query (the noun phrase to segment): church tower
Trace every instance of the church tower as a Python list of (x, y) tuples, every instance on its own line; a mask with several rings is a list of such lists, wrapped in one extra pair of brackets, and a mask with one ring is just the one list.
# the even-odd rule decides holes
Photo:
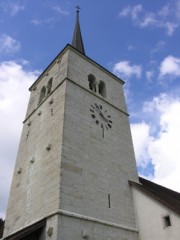
[(67, 45), (38, 78), (30, 88), (31, 94), (25, 119), (16, 162), (7, 211), (4, 235), (4, 239), (45, 240), (77, 240), (81, 239), (98, 240), (110, 239), (138, 240), (138, 232), (136, 224), (131, 191), (128, 180), (138, 181), (137, 173), (128, 117), (123, 90), (123, 81), (85, 55), (79, 22), (79, 11), (77, 11), (76, 22), (72, 45)]

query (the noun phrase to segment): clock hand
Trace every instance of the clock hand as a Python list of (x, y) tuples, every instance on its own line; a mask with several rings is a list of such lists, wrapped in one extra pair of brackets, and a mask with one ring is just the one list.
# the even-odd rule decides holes
[(100, 108), (96, 103), (95, 105), (96, 109), (95, 107), (97, 114), (98, 112), (100, 116), (105, 122), (109, 122), (108, 121), (103, 114)]
[(107, 122), (107, 120), (102, 113), (101, 111), (99, 114), (104, 121)]
[(96, 110), (100, 115), (101, 110), (99, 108), (97, 104), (96, 106)]

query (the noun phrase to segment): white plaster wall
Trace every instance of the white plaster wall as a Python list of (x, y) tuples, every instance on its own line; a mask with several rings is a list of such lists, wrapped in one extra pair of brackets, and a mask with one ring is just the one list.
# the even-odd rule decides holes
[[(138, 224), (139, 232), (139, 240), (179, 240), (180, 238), (180, 216), (178, 215), (168, 208), (160, 203), (160, 202), (149, 196), (145, 193), (139, 190), (134, 187), (132, 187), (133, 196), (135, 208), (136, 216)], [(172, 226), (168, 227), (164, 227), (163, 216), (165, 216), (166, 215), (170, 215)]]

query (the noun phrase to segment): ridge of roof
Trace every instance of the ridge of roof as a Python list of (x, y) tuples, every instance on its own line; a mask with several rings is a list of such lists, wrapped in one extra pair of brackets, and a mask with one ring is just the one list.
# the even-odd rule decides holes
[(175, 212), (179, 214), (180, 214), (180, 193), (176, 192), (172, 190), (157, 184), (150, 181), (141, 177), (139, 177), (139, 183), (131, 181), (129, 181), (130, 185), (134, 186), (161, 202), (161, 203), (169, 208)]

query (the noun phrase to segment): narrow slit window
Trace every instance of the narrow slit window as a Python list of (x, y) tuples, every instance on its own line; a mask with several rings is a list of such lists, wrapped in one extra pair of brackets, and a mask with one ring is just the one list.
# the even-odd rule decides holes
[(111, 198), (109, 197), (111, 197), (109, 193), (108, 196), (108, 207), (111, 208)]

